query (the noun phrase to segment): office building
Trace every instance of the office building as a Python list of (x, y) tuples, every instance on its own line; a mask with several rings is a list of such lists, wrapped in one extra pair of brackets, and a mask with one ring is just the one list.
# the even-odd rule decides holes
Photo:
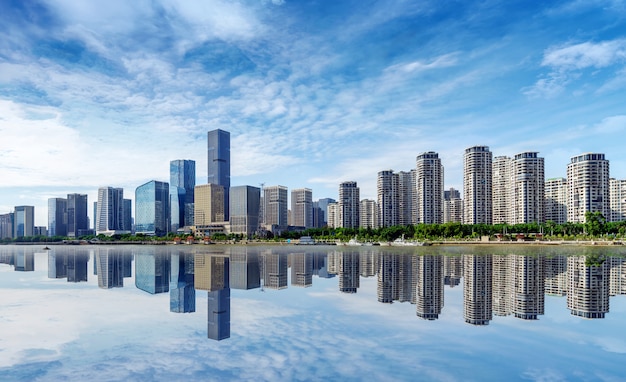
[(89, 227), (88, 208), (88, 196), (85, 194), (67, 194), (67, 236), (72, 237), (79, 237), (90, 233)]
[(263, 203), (264, 203), (263, 211), (264, 215), (263, 216), (265, 229), (277, 235), (288, 228), (288, 191), (287, 187), (278, 185), (276, 186), (264, 187)]
[(464, 159), (463, 193), (464, 192), (463, 202), (464, 224), (492, 224), (492, 154), (487, 146), (473, 146), (465, 150)]
[(132, 200), (130, 199), (123, 199), (122, 222), (122, 230), (126, 232), (134, 232), (133, 226), (132, 213)]
[(220, 185), (224, 187), (224, 220), (229, 221), (229, 206), (230, 172), (230, 133), (219, 129), (208, 131), (208, 179), (207, 183)]
[(124, 207), (123, 188), (103, 187), (98, 188), (98, 200), (96, 206), (95, 228), (97, 235), (102, 234), (109, 235), (126, 233), (130, 233), (130, 227), (124, 227)]
[(544, 195), (545, 201), (544, 208), (545, 220), (546, 222), (551, 221), (557, 224), (562, 224), (567, 222), (567, 204), (568, 195), (567, 180), (564, 178), (550, 178), (545, 181), (545, 190)]
[(170, 226), (169, 221), (170, 214), (169, 201), (169, 186), (167, 182), (151, 181), (137, 187), (135, 194), (135, 231), (139, 234), (162, 236), (166, 235), (169, 231)]
[(609, 183), (610, 191), (610, 207), (611, 213), (610, 217), (607, 217), (607, 220), (613, 222), (619, 222), (626, 221), (626, 180), (619, 180), (611, 178)]
[(210, 234), (207, 230), (218, 223), (223, 224), (225, 220), (224, 210), (225, 190), (223, 186), (216, 184), (206, 184), (195, 186), (194, 192), (195, 196), (194, 211), (194, 223), (196, 228), (196, 232), (201, 232)]
[(16, 206), (14, 214), (14, 233), (13, 237), (15, 238), (33, 236), (34, 234), (34, 206)]
[(437, 153), (433, 152), (426, 152), (418, 155), (416, 159), (416, 170), (415, 177), (418, 223), (427, 224), (439, 224), (443, 223), (443, 200), (444, 172), (443, 167)]
[(339, 203), (338, 207), (339, 217), (339, 226), (345, 228), (359, 228), (360, 224), (360, 191), (355, 181), (348, 181), (340, 184), (339, 189)]
[(449, 190), (444, 191), (444, 223), (462, 223), (463, 219), (463, 202), (460, 196), (460, 192), (453, 188)]
[(298, 189), (291, 190), (291, 201), (292, 225), (297, 227), (312, 228), (314, 227), (313, 220), (313, 211), (312, 190), (305, 188)]
[(230, 222), (230, 232), (236, 234), (242, 234), (248, 238), (252, 238), (257, 231), (259, 224), (260, 196), (260, 188), (249, 186), (236, 186), (230, 188), (230, 209), (231, 213)]
[(368, 199), (364, 199), (360, 201), (360, 228), (370, 228), (374, 229), (378, 228), (378, 212), (379, 212), (376, 201)]
[(0, 215), (0, 239), (9, 238), (7, 239), (13, 238), (14, 230), (14, 213), (8, 213)]
[(195, 160), (174, 160), (170, 162), (170, 204), (171, 214), (170, 218), (171, 224), (171, 232), (175, 232), (180, 228), (194, 226), (194, 191), (196, 180)]
[(567, 209), (568, 217), (568, 222), (577, 223), (584, 223), (586, 220), (585, 216), (586, 212), (599, 212), (606, 218), (610, 218), (611, 214), (610, 210), (609, 169), (609, 161), (605, 159), (605, 155), (600, 153), (586, 153), (571, 158), (571, 162), (567, 165), (568, 201), (568, 205)]
[(329, 225), (328, 222), (328, 204), (337, 202), (331, 198), (322, 198), (315, 202), (314, 203), (313, 215), (314, 217), (314, 226), (317, 228), (321, 228)]
[(61, 198), (48, 198), (48, 234), (50, 237), (59, 236), (67, 237), (67, 199)]

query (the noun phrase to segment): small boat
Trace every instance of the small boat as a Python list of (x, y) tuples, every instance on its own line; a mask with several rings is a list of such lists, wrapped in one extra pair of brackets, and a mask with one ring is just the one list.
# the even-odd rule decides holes
[(47, 246), (46, 246), (42, 249), (45, 250), (49, 250), (51, 249)]

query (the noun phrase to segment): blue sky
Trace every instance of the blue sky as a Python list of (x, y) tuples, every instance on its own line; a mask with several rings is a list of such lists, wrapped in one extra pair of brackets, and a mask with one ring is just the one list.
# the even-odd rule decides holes
[(314, 198), (336, 197), (339, 182), (357, 180), (363, 198), (376, 198), (376, 172), (383, 170), (408, 171), (415, 166), (415, 156), (424, 151), (438, 151), (445, 168), (445, 186), (461, 189), (463, 149), (473, 145), (489, 145), (494, 154), (511, 156), (522, 151), (538, 151), (546, 160), (546, 177), (564, 177), (570, 157), (585, 152), (604, 152), (611, 163), (611, 177), (626, 179), (623, 133), (626, 129), (626, 4), (622, 1), (471, 1), (467, 2), (405, 1), (189, 1), (179, 0), (80, 2), (66, 0), (0, 1), (0, 213), (10, 212), (17, 205), (35, 205), (36, 225), (47, 225), (47, 199), (76, 192), (87, 193), (92, 203), (100, 186), (124, 187), (126, 197), (134, 198), (134, 188), (152, 179), (168, 181), (169, 160), (195, 159), (198, 184), (206, 182), (206, 132), (219, 127), (231, 132), (232, 185), (284, 185), (291, 188), (310, 187)]

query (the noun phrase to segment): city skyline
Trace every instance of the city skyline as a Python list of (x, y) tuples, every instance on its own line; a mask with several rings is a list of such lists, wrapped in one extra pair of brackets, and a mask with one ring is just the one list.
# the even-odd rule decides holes
[(96, 201), (99, 186), (123, 187), (130, 196), (138, 186), (152, 179), (167, 182), (169, 161), (185, 157), (197, 162), (197, 179), (207, 179), (206, 133), (217, 128), (231, 132), (231, 186), (285, 185), (288, 189), (310, 188), (314, 199), (338, 197), (338, 184), (356, 180), (362, 199), (376, 199), (377, 172), (391, 169), (396, 172), (413, 170), (418, 153), (437, 151), (445, 172), (444, 187), (463, 190), (463, 150), (473, 145), (488, 146), (494, 157), (532, 151), (545, 158), (545, 179), (565, 177), (570, 158), (587, 152), (604, 153), (611, 164), (611, 178), (626, 179), (626, 160), (618, 138), (626, 127), (622, 101), (626, 88), (626, 39), (620, 26), (626, 10), (620, 2), (555, 2), (548, 4), (409, 4), (398, 2), (364, 4), (347, 1), (321, 5), (280, 1), (230, 3), (217, 0), (200, 5), (186, 2), (113, 3), (104, 10), (98, 4), (3, 2), (0, 7), (4, 40), (0, 45), (0, 153), (1, 159), (0, 214), (11, 212), (15, 206), (35, 205), (35, 226), (46, 226), (48, 198), (87, 193), (89, 202)]

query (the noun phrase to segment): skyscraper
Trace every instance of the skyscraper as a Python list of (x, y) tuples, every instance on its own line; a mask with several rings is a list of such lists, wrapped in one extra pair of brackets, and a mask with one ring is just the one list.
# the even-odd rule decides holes
[(123, 188), (103, 187), (98, 188), (98, 201), (96, 205), (96, 234), (112, 234), (126, 232), (130, 232), (130, 228), (126, 229), (124, 226), (124, 213)]
[(448, 223), (452, 222), (457, 223), (461, 223), (463, 220), (463, 203), (460, 197), (460, 192), (451, 187), (450, 190), (444, 191), (444, 223)]
[(550, 178), (545, 181), (544, 186), (545, 187), (544, 198), (545, 202), (544, 207), (545, 221), (551, 221), (557, 224), (564, 224), (567, 220), (567, 180), (564, 178)]
[(492, 204), (492, 220), (494, 224), (507, 223), (512, 223), (512, 202), (511, 198), (512, 184), (511, 178), (512, 162), (511, 158), (507, 156), (498, 156), (493, 159), (492, 166), (492, 193), (493, 197)]
[(197, 311), (195, 306), (196, 295), (194, 285), (194, 254), (181, 252), (171, 254), (171, 269), (170, 274), (171, 276), (169, 290), (170, 288), (170, 312), (179, 313), (188, 313)]
[(378, 212), (378, 227), (388, 227), (398, 225), (400, 220), (400, 203), (399, 180), (399, 176), (392, 171), (394, 170), (384, 170), (377, 173), (377, 202), (379, 211)]
[(512, 164), (512, 188), (511, 193), (512, 197), (513, 215), (510, 224), (542, 223), (545, 221), (544, 206), (545, 185), (544, 164), (544, 158), (538, 156), (536, 152), (523, 152), (515, 155)]
[(170, 162), (170, 184), (171, 231), (175, 232), (180, 228), (194, 225), (194, 199), (195, 177), (195, 161), (191, 160), (174, 160)]
[(142, 249), (135, 254), (135, 284), (137, 288), (151, 294), (156, 294), (169, 292), (170, 275), (171, 267), (171, 258), (169, 253), (155, 252), (154, 249)]
[(357, 186), (357, 182), (351, 181), (340, 183), (339, 190), (339, 205), (338, 207), (340, 227), (349, 228), (359, 228), (360, 224), (360, 191)]
[(378, 228), (378, 220), (379, 222), (378, 213), (379, 213), (376, 201), (369, 199), (364, 199), (360, 201), (360, 228), (370, 228), (374, 229)]
[(87, 234), (89, 229), (89, 221), (87, 209), (88, 209), (88, 196), (85, 194), (67, 194), (67, 236), (72, 237), (78, 237)]
[(195, 186), (194, 223), (197, 231), (206, 232), (206, 229), (218, 222), (224, 222), (224, 198), (225, 191), (223, 186), (215, 184), (206, 184)]
[(312, 190), (305, 188), (291, 190), (291, 208), (293, 219), (293, 225), (298, 227), (313, 228), (313, 213)]
[(463, 179), (464, 205), (463, 211), (465, 224), (492, 224), (492, 154), (487, 146), (473, 146), (465, 150), (464, 159), (464, 175)]
[(278, 185), (278, 186), (263, 187), (264, 194), (263, 200), (264, 206), (263, 210), (264, 214), (263, 216), (265, 228), (275, 234), (279, 234), (288, 227), (288, 191), (287, 187)]
[(217, 184), (223, 186), (225, 190), (224, 211), (225, 221), (229, 221), (229, 206), (230, 170), (230, 133), (219, 129), (208, 131), (208, 183)]
[(14, 219), (15, 213), (8, 213), (0, 215), (0, 239), (9, 238), (13, 238), (14, 232)]
[(416, 159), (416, 177), (415, 181), (416, 187), (416, 194), (418, 217), (418, 223), (433, 224), (439, 224), (443, 223), (443, 198), (444, 176), (443, 167), (437, 153), (433, 152), (426, 152), (418, 155)]
[(34, 232), (34, 206), (16, 206), (14, 214), (14, 233), (13, 237), (17, 238), (22, 237), (33, 236)]
[(619, 180), (611, 178), (610, 181), (610, 203), (611, 215), (609, 220), (612, 222), (617, 222), (626, 221), (626, 180)]
[[(321, 228), (329, 225), (328, 220), (328, 204), (337, 202), (331, 198), (322, 198), (315, 202), (314, 203), (314, 227)], [(315, 211), (317, 207), (317, 212)]]
[(257, 230), (259, 225), (260, 193), (260, 189), (252, 186), (238, 186), (230, 188), (230, 212), (231, 210), (230, 222), (231, 232), (237, 234), (242, 234), (249, 238), (253, 236)]
[(169, 186), (167, 182), (151, 181), (137, 187), (135, 194), (135, 227), (137, 233), (160, 236), (166, 235), (169, 231), (170, 226), (169, 221), (170, 214), (169, 201)]
[(568, 222), (577, 223), (584, 223), (586, 220), (585, 216), (586, 212), (600, 212), (605, 218), (610, 219), (609, 165), (609, 161), (605, 159), (605, 155), (598, 153), (586, 153), (571, 158), (571, 162), (567, 165), (568, 201), (568, 205), (567, 209), (568, 217)]
[(48, 234), (50, 237), (59, 236), (67, 236), (67, 199), (61, 198), (49, 198), (48, 201)]

